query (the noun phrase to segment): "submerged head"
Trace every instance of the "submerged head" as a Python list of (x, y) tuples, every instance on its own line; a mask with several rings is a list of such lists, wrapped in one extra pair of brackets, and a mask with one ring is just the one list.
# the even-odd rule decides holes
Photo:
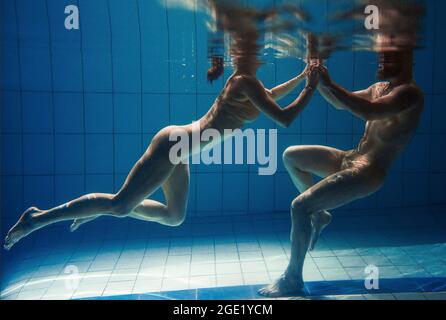
[(213, 56), (211, 59), (211, 66), (208, 71), (207, 74), (207, 80), (211, 83), (221, 77), (224, 73), (224, 58), (221, 56)]
[[(425, 15), (425, 3), (421, 0), (374, 0), (379, 9), (379, 28), (373, 39), (374, 41), (374, 49), (378, 53), (379, 63), (377, 75), (380, 80), (388, 80), (405, 78), (406, 80), (412, 78), (413, 60), (413, 53), (415, 49), (419, 47), (419, 43), (422, 38), (423, 23), (423, 19)], [(373, 0), (366, 0), (371, 3)]]
[(391, 80), (403, 76), (412, 77), (413, 59), (413, 52), (415, 45), (415, 41), (413, 37), (393, 36), (384, 36), (382, 35), (377, 37), (376, 46), (375, 48), (378, 54), (378, 65), (377, 76), (378, 80)]
[[(252, 45), (249, 49), (236, 43), (236, 41), (233, 41), (230, 51), (231, 59), (232, 66), (234, 67), (236, 73), (243, 74), (255, 75), (258, 69), (261, 65), (261, 63), (258, 59), (257, 54), (257, 49), (252, 50)], [(215, 81), (221, 77), (224, 73), (224, 57), (220, 55), (215, 55), (211, 57), (211, 66), (208, 70), (207, 75), (207, 80), (211, 83)]]
[[(260, 27), (264, 21), (273, 16), (275, 10), (260, 10), (254, 7), (241, 4), (236, 0), (209, 0), (210, 10), (213, 22), (213, 34), (218, 38), (213, 38), (210, 44), (210, 50), (212, 53), (212, 65), (208, 72), (207, 79), (211, 82), (217, 80), (224, 72), (223, 57), (226, 52), (231, 58), (231, 63), (234, 68), (236, 73), (254, 75), (261, 64), (258, 62), (258, 56), (261, 49), (258, 42), (263, 32)], [(222, 49), (227, 51), (223, 54)], [(223, 33), (226, 37), (221, 37)]]
[(251, 54), (237, 55), (232, 55), (231, 60), (236, 73), (246, 74), (251, 75), (255, 75), (257, 71), (261, 65), (261, 62), (258, 60), (257, 53), (256, 53)]
[(383, 51), (378, 53), (378, 61), (377, 80), (391, 80), (396, 78), (404, 74), (408, 73), (412, 74), (413, 54), (411, 50), (401, 50), (397, 51)]

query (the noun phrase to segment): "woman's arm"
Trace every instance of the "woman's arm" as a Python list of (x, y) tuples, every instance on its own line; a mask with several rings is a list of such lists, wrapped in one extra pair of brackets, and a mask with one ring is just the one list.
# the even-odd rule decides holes
[(294, 90), (305, 78), (307, 69), (305, 69), (301, 74), (294, 78), (290, 80), (271, 89), (267, 89), (267, 93), (270, 95), (273, 100), (278, 101), (286, 96)]
[(304, 109), (308, 104), (316, 89), (318, 80), (318, 75), (316, 71), (312, 71), (307, 80), (307, 85), (296, 100), (286, 107), (282, 109), (273, 99), (270, 95), (267, 94), (262, 84), (256, 79), (252, 77), (244, 79), (241, 90), (253, 104), (257, 108), (268, 116), (274, 121), (283, 127), (287, 128)]

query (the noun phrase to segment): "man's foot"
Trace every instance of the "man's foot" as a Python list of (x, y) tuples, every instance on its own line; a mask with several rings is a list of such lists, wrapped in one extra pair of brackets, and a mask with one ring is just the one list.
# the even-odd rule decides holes
[(92, 218), (75, 219), (73, 223), (71, 224), (70, 229), (71, 232), (75, 232), (81, 226), (84, 224), (96, 219), (96, 217), (90, 217)]
[(258, 291), (258, 294), (267, 297), (273, 298), (278, 297), (282, 297), (300, 295), (304, 295), (304, 285), (303, 281), (285, 274), (284, 274), (274, 283), (263, 288)]
[(313, 251), (322, 232), (327, 226), (331, 223), (332, 217), (330, 213), (326, 211), (322, 211), (317, 213), (316, 213), (311, 216), (312, 226), (312, 235), (311, 240), (309, 246), (309, 251)]
[(37, 208), (33, 207), (26, 210), (22, 215), (18, 221), (10, 230), (5, 238), (4, 249), (9, 250), (18, 242), (25, 237), (35, 230), (35, 228), (32, 222), (32, 215), (36, 213), (43, 212)]

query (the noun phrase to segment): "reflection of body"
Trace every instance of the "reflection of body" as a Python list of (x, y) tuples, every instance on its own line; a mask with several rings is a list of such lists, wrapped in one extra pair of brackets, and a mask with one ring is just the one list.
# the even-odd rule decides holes
[[(292, 203), (291, 212), (292, 216), (291, 249), (290, 263), (284, 275), (275, 283), (259, 291), (262, 295), (277, 296), (301, 292), (304, 287), (302, 272), (305, 256), (308, 250), (313, 248), (322, 230), (331, 220), (331, 216), (326, 210), (334, 209), (374, 193), (382, 186), (390, 166), (397, 156), (406, 146), (416, 131), (423, 108), (424, 102), (423, 94), (412, 79), (412, 49), (393, 50), (381, 50), (378, 73), (379, 79), (389, 81), (377, 83), (362, 91), (351, 93), (332, 82), (325, 67), (320, 67), (321, 78), (318, 88), (323, 97), (338, 109), (345, 110), (366, 121), (365, 133), (358, 146), (355, 150), (347, 152), (323, 146), (298, 146), (287, 149), (284, 154), (284, 161), (292, 179), (301, 194)], [(312, 175), (316, 175), (325, 179), (314, 185)]]
[[(76, 230), (80, 225), (103, 215), (110, 215), (116, 217), (130, 217), (146, 221), (156, 222), (170, 226), (180, 225), (185, 217), (189, 187), (189, 165), (184, 163), (173, 165), (169, 158), (169, 150), (176, 143), (168, 138), (176, 130), (186, 131), (190, 137), (194, 128), (198, 127), (200, 131), (211, 128), (223, 133), (224, 129), (234, 129), (243, 127), (245, 123), (254, 121), (262, 111), (279, 124), (287, 128), (307, 104), (317, 86), (317, 73), (308, 68), (299, 76), (271, 90), (267, 90), (255, 77), (259, 64), (252, 51), (244, 56), (244, 47), (238, 43), (245, 44), (247, 39), (239, 36), (233, 43), (238, 55), (232, 58), (236, 71), (228, 80), (225, 87), (208, 113), (198, 121), (198, 125), (172, 126), (162, 129), (153, 139), (148, 149), (132, 169), (120, 191), (116, 194), (106, 194), (98, 193), (87, 195), (50, 210), (42, 210), (35, 208), (28, 209), (7, 235), (4, 248), (9, 249), (21, 239), (36, 230), (59, 221), (74, 220), (71, 230)], [(299, 97), (283, 110), (274, 102), (291, 92), (307, 75), (310, 75), (307, 86)], [(161, 186), (166, 199), (166, 205), (146, 198)], [(214, 68), (209, 71), (208, 78), (213, 80), (222, 74), (221, 61), (214, 59)], [(186, 157), (201, 150), (191, 150)]]

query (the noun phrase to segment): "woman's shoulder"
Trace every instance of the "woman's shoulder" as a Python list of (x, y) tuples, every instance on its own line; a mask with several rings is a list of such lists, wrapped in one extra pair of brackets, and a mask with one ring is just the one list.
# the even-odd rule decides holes
[(228, 88), (235, 89), (239, 90), (243, 88), (246, 89), (257, 87), (262, 84), (260, 82), (255, 76), (243, 74), (237, 74), (232, 76), (228, 79), (227, 86)]
[(245, 100), (247, 91), (253, 91), (249, 89), (253, 87), (253, 81), (259, 82), (256, 78), (249, 75), (241, 74), (235, 74), (228, 78), (225, 86), (220, 95), (221, 100), (225, 100), (225, 102), (231, 103), (231, 101), (235, 99), (236, 101), (240, 102), (240, 100)]

